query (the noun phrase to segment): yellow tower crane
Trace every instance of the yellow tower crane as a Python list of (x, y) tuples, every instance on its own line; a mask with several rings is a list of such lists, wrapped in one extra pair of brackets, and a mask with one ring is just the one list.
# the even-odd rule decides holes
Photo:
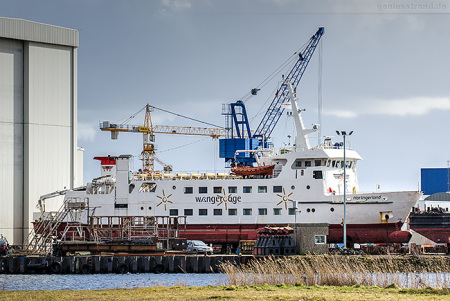
[(100, 123), (100, 129), (103, 131), (107, 131), (111, 132), (111, 139), (117, 139), (119, 132), (143, 133), (143, 150), (141, 153), (141, 160), (143, 160), (143, 173), (150, 173), (154, 172), (154, 164), (155, 158), (158, 162), (162, 162), (155, 157), (155, 133), (172, 134), (192, 135), (209, 136), (215, 139), (222, 137), (226, 137), (228, 132), (226, 128), (213, 128), (191, 127), (157, 125), (152, 125), (151, 115), (152, 107), (148, 103), (145, 108), (146, 109), (144, 121), (144, 126), (123, 124), (113, 124), (108, 121), (104, 121)]

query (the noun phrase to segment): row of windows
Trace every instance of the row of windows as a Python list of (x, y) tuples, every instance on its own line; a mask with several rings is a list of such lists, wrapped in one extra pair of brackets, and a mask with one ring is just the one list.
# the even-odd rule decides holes
[[(317, 160), (311, 161), (313, 160), (307, 160), (301, 161), (299, 160), (295, 161), (295, 166), (296, 168), (307, 167), (312, 167), (314, 163), (314, 166), (321, 166), (326, 165), (327, 167), (338, 168), (343, 168), (344, 164), (344, 160), (332, 160), (330, 159), (326, 161), (324, 160)], [(347, 159), (346, 164), (346, 168), (351, 168), (357, 163), (355, 162)]]
[[(313, 166), (312, 163), (314, 161), (308, 160), (304, 160), (306, 161), (295, 161), (295, 167), (311, 167)], [(315, 160), (314, 162), (314, 166), (322, 166), (322, 160)]]
[[(207, 194), (208, 192), (208, 187), (199, 187), (198, 189), (198, 193), (201, 194)], [(184, 193), (187, 194), (193, 194), (194, 191), (193, 187), (184, 187)], [(258, 186), (258, 193), (267, 193), (268, 189), (267, 190), (267, 186)], [(273, 190), (272, 188), (273, 193), (282, 193), (282, 186), (273, 186)], [(217, 194), (223, 193), (223, 188), (218, 186), (217, 187), (213, 187), (213, 193), (219, 193)], [(243, 189), (243, 193), (252, 193), (252, 186), (244, 186)], [(228, 193), (237, 193), (237, 187), (235, 186), (229, 186), (228, 189)]]
[[(213, 210), (213, 215), (218, 216), (224, 215), (225, 210), (218, 208)], [(258, 208), (258, 215), (264, 216), (269, 214), (267, 208)], [(227, 210), (229, 216), (237, 216), (237, 208), (230, 208)], [(169, 209), (169, 216), (179, 216), (179, 209)], [(208, 216), (208, 209), (198, 209), (198, 216)], [(247, 216), (253, 214), (253, 210), (250, 208), (244, 208), (242, 214)], [(273, 208), (273, 215), (282, 215), (282, 208)], [(193, 209), (184, 209), (184, 216), (193, 216)], [(288, 208), (288, 215), (295, 215), (295, 208)]]

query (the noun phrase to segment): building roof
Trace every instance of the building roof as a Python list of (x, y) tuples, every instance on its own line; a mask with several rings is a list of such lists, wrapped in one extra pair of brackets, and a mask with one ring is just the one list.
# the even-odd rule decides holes
[(0, 37), (21, 40), (29, 41), (52, 44), (75, 47), (78, 47), (79, 41), (79, 34), (78, 30), (61, 27), (22, 19), (0, 17)]
[(445, 192), (443, 193), (436, 193), (431, 195), (426, 198), (425, 199), (425, 200), (430, 201), (435, 201), (450, 202), (450, 194), (449, 192)]

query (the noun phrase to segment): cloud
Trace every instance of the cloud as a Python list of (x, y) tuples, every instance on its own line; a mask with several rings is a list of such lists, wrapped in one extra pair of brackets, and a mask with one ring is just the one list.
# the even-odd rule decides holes
[(166, 9), (178, 11), (182, 10), (189, 9), (192, 7), (192, 4), (190, 0), (162, 0), (162, 6), (166, 8)]
[(77, 126), (78, 132), (78, 140), (81, 141), (94, 141), (95, 135), (96, 137), (97, 128), (91, 124), (80, 122), (78, 122), (78, 128)]
[(324, 114), (341, 118), (354, 118), (363, 115), (379, 115), (404, 116), (422, 116), (427, 114), (434, 110), (450, 110), (450, 97), (413, 97), (415, 98), (387, 100), (373, 100), (361, 102), (365, 104), (370, 103), (369, 105), (355, 105), (353, 109), (347, 110), (324, 110)]

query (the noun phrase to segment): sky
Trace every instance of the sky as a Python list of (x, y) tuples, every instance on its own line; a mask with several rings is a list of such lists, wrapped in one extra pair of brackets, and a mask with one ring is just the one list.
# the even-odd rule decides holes
[[(449, 131), (450, 121), (450, 0), (379, 1), (371, 0), (348, 1), (276, 0), (102, 0), (8, 1), (2, 0), (0, 16), (25, 19), (79, 30), (78, 67), (78, 146), (84, 148), (84, 183), (100, 175), (99, 163), (91, 158), (95, 156), (130, 154), (135, 155), (134, 168), (138, 169), (142, 163), (137, 158), (143, 147), (141, 134), (120, 133), (118, 140), (111, 140), (109, 133), (99, 131), (99, 122), (105, 119), (118, 124), (148, 104), (224, 127), (222, 104), (237, 101), (258, 85), (306, 42), (321, 27), (325, 27), (320, 54), (316, 51), (297, 90), (306, 126), (318, 122), (319, 83), (321, 83), (322, 107), (321, 135), (336, 136), (335, 130), (354, 130), (349, 143), (365, 159), (357, 164), (361, 191), (374, 191), (379, 184), (382, 190), (418, 190), (420, 179), (420, 167), (447, 167), (450, 147)], [(156, 135), (157, 157), (180, 171), (225, 170), (223, 159), (218, 158), (218, 141), (199, 136), (160, 135)], [(252, 129), (256, 129), (275, 91), (280, 75), (246, 103)], [(282, 117), (272, 135), (276, 148), (292, 143), (293, 121), (287, 117)], [(153, 123), (163, 125), (206, 126), (156, 110), (152, 114)], [(142, 113), (131, 120), (130, 124), (142, 125), (145, 117)], [(312, 144), (317, 143), (317, 136), (311, 135)]]

